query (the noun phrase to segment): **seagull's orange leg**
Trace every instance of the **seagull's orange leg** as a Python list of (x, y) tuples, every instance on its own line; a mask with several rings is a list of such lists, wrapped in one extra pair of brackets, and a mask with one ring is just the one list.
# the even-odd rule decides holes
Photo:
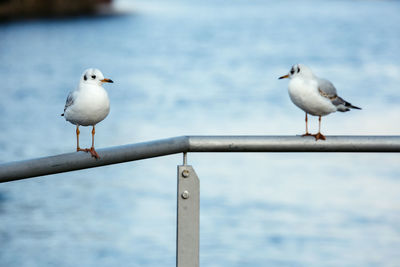
[(303, 137), (306, 136), (311, 136), (311, 135), (308, 131), (308, 116), (306, 112), (305, 114), (305, 119), (306, 129), (306, 133), (302, 135)]
[(81, 149), (79, 145), (79, 135), (80, 133), (79, 126), (78, 124), (76, 129), (77, 143), (77, 152), (80, 151), (89, 152), (89, 149)]
[(95, 127), (93, 124), (92, 135), (92, 145), (89, 151), (90, 151), (91, 155), (97, 159), (101, 158), (100, 157), (96, 151), (95, 152), (94, 143)]
[(80, 151), (79, 142), (79, 136), (80, 132), (79, 129), (79, 125), (77, 125), (76, 129), (77, 143), (77, 151)]
[(326, 140), (326, 137), (325, 136), (321, 134), (320, 129), (321, 131), (321, 116), (319, 116), (319, 130), (317, 134), (313, 135), (315, 137), (316, 141), (320, 139), (322, 140)]

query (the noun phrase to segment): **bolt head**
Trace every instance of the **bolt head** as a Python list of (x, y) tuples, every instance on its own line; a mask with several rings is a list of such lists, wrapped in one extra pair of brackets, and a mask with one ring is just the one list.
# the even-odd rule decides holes
[(182, 192), (181, 197), (184, 199), (188, 199), (189, 197), (189, 192), (186, 190)]
[(186, 169), (182, 171), (182, 176), (185, 178), (189, 177), (190, 173), (188, 169), (187, 171)]

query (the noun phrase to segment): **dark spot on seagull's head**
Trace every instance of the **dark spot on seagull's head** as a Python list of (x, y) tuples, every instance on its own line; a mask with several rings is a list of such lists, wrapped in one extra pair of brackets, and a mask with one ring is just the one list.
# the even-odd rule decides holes
[(87, 80), (87, 76), (85, 74), (84, 77), (83, 77), (85, 81)]
[(291, 69), (290, 74), (292, 76), (295, 74), (300, 73), (300, 64), (297, 64), (293, 65)]

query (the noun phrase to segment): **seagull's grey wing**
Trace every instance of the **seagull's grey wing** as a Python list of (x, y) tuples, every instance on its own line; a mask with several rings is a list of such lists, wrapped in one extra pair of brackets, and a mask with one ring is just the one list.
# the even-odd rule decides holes
[(337, 93), (336, 89), (333, 84), (329, 81), (325, 79), (318, 79), (318, 88), (320, 95), (327, 98), (331, 101), (333, 105), (335, 105), (338, 111), (345, 112), (350, 110), (350, 108), (361, 109), (361, 108), (354, 106), (337, 95)]
[(64, 109), (64, 113), (60, 115), (63, 116), (64, 116), (64, 114), (68, 107), (72, 105), (74, 103), (75, 97), (75, 92), (73, 91), (74, 92), (70, 92), (67, 98), (66, 103)]
[(318, 79), (318, 88), (321, 95), (330, 99), (333, 98), (337, 97), (337, 91), (334, 85), (329, 81), (325, 79)]

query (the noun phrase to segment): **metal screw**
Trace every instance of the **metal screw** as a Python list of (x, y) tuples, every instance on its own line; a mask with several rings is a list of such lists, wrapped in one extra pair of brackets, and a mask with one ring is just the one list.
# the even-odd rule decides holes
[(184, 199), (188, 199), (189, 197), (189, 192), (187, 190), (183, 191), (183, 193), (181, 195), (182, 198)]
[(190, 172), (188, 172), (190, 171), (186, 169), (182, 171), (182, 176), (185, 178), (189, 177)]

